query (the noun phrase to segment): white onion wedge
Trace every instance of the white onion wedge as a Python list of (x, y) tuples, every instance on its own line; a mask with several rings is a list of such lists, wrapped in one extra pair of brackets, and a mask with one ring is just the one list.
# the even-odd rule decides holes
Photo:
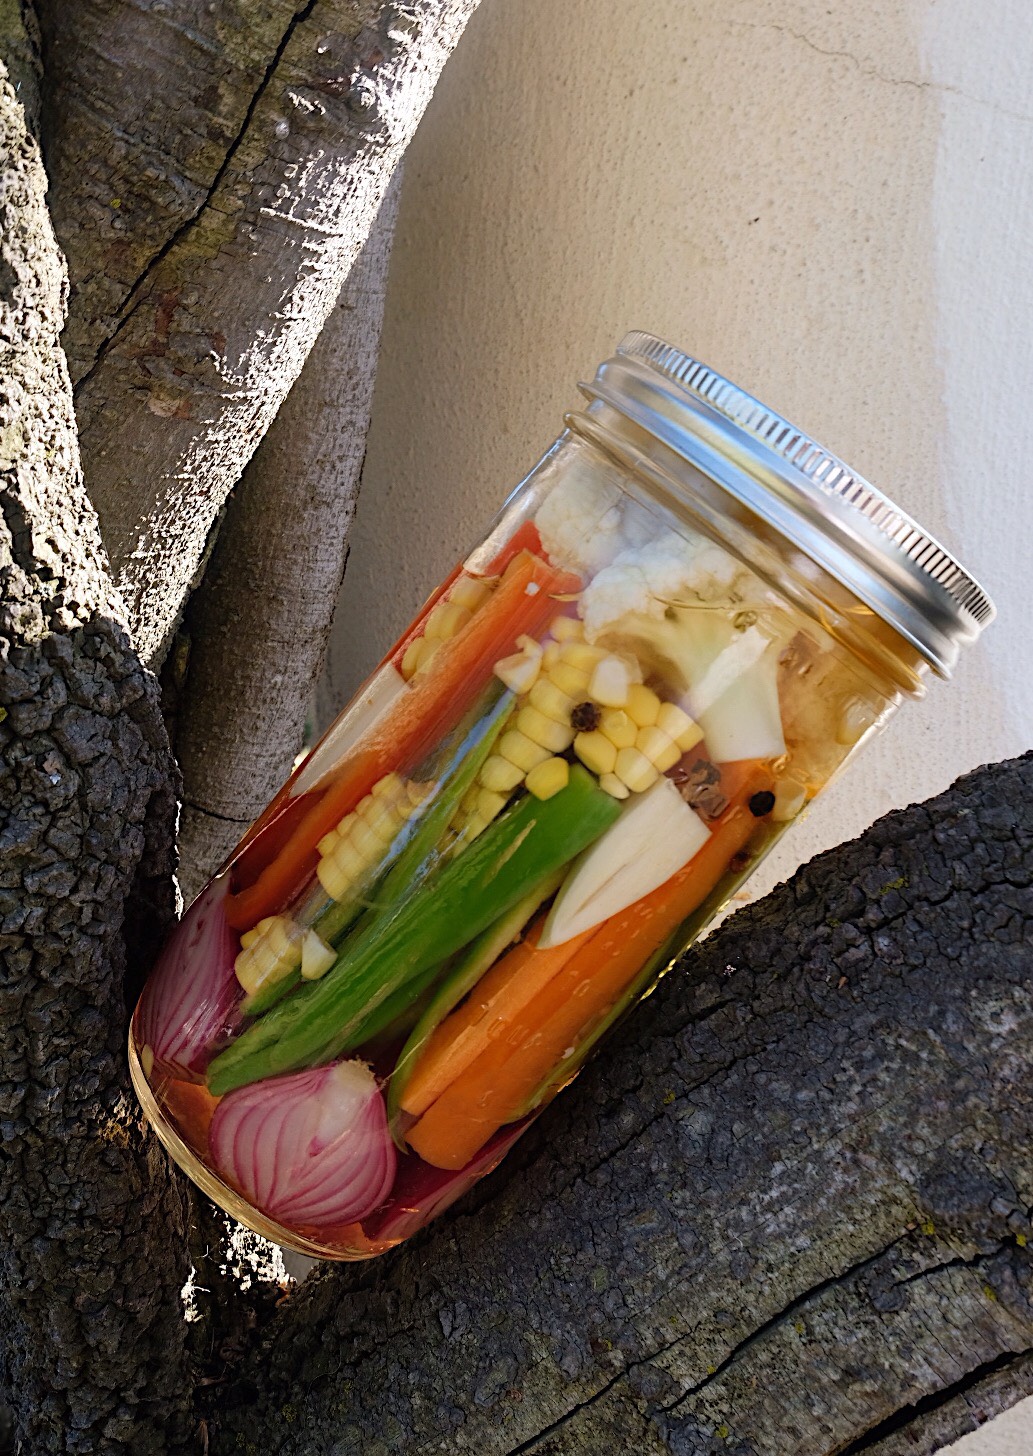
[(707, 842), (710, 832), (703, 820), (685, 802), (672, 781), (662, 776), (651, 788), (626, 800), (616, 822), (576, 861), (557, 896), (545, 924), (539, 944), (543, 949), (564, 943), (645, 897), (683, 867)]

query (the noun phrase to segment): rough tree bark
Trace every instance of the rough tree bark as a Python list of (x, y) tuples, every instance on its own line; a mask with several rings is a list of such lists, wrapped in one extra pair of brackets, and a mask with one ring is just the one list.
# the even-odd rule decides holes
[(281, 785), (302, 745), (306, 717), (324, 656), (328, 617), (340, 591), (368, 432), (401, 173), (400, 167), (388, 190), (377, 221), (297, 381), (233, 493), (203, 583), (193, 598), (182, 638), (184, 689), (176, 704), (175, 749), (184, 779), (180, 832), (180, 881), (187, 898), (197, 891)]
[[(296, 378), (373, 224), (387, 185), (476, 0), (425, 0), (405, 5), (373, 0), (310, 0), (296, 7), (262, 4), (252, 39), (248, 5), (222, 0), (200, 7), (183, 0), (131, 6), (120, 0), (90, 0), (83, 10), (46, 0), (47, 83), (44, 119), (60, 238), (74, 260), (78, 322), (73, 337), (77, 363), (76, 407), (86, 480), (138, 649), (151, 666), (161, 661), (223, 503)], [(182, 116), (140, 90), (165, 72), (165, 56), (193, 104)], [(99, 140), (124, 113), (126, 92), (137, 93), (112, 164), (97, 164)], [(123, 248), (122, 207), (127, 199), (137, 243)]]
[(623, 1449), (644, 1456), (904, 1455), (930, 1452), (1030, 1391), (1033, 1374), (1033, 1160), (1033, 1103), (1028, 1066), (1033, 1037), (1033, 755), (968, 776), (937, 800), (885, 817), (860, 839), (820, 857), (705, 941), (628, 1022), (618, 1040), (555, 1105), (463, 1209), (380, 1264), (329, 1270), (305, 1282), (219, 1400), (211, 1450), (380, 1455), (438, 1451), (576, 1456)]
[[(41, 127), (52, 172), (51, 202), (72, 263), (71, 348), (88, 466), (130, 604), (112, 583), (80, 465), (62, 349), (62, 271), (43, 200), (45, 179), (13, 90), (0, 93), (0, 952), (0, 1168), (0, 1380), (11, 1390), (23, 1452), (113, 1452), (247, 1451), (595, 1453), (618, 1441), (638, 1453), (926, 1452), (1026, 1390), (1031, 1371), (1029, 1006), (1033, 862), (1030, 759), (977, 773), (934, 804), (890, 817), (724, 928), (633, 1018), (617, 1044), (524, 1139), (501, 1172), (440, 1227), (384, 1262), (326, 1272), (294, 1294), (255, 1342), (245, 1336), (256, 1309), (216, 1267), (223, 1310), (209, 1296), (188, 1330), (179, 1293), (189, 1268), (190, 1229), (221, 1233), (141, 1127), (124, 1070), (125, 1010), (171, 911), (175, 772), (144, 653), (156, 661), (211, 545), (211, 525), (301, 364), (366, 237), (396, 160), (475, 0), (256, 0), (38, 0), (46, 60)], [(220, 620), (228, 620), (233, 554), (269, 547), (233, 505), (216, 577), (190, 623), (196, 672), (219, 686)], [(36, 115), (35, 47), (15, 2), (0, 6), (0, 42), (18, 53), (19, 96)], [(272, 445), (237, 498), (283, 490), (284, 468)], [(312, 517), (339, 509), (312, 451)], [(304, 622), (312, 592), (282, 583), (284, 613)], [(248, 627), (260, 658), (274, 632), (272, 615)]]
[(93, 511), (82, 487), (69, 382), (60, 343), (64, 280), (44, 201), (46, 178), (5, 72), (0, 95), (0, 578), (0, 749), (0, 952), (0, 1112), (3, 1140), (0, 1234), (3, 1383), (15, 1391), (25, 1449), (77, 1451), (185, 1449), (191, 1422), (179, 1291), (187, 1274), (184, 1188), (143, 1130), (126, 1073), (123, 983), (149, 951), (135, 932), (147, 929), (152, 943), (172, 917), (173, 772), (153, 679), (143, 670), (124, 629), (122, 604), (111, 587)]

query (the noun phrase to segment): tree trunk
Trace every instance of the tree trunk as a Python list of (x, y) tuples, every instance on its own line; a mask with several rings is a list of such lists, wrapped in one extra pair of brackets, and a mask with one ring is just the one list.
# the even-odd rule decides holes
[(285, 780), (302, 745), (306, 718), (322, 664), (330, 613), (340, 591), (365, 451), (401, 173), (398, 169), (371, 234), (296, 383), (232, 495), (213, 556), (191, 606), (184, 634), (186, 682), (177, 696), (175, 746), (184, 781), (180, 841), (180, 880), (187, 899), (194, 895)]
[(375, 1265), (329, 1269), (305, 1282), (218, 1401), (211, 1450), (379, 1455), (444, 1451), (572, 1456), (624, 1449), (642, 1456), (928, 1453), (1030, 1390), (1033, 1300), (1030, 1049), (1033, 1044), (1033, 755), (967, 776), (938, 800), (885, 817), (859, 840), (824, 855), (706, 940), (628, 1021), (621, 1035), (520, 1143), (497, 1174), (439, 1227)]
[(180, 1289), (187, 1276), (184, 1185), (143, 1129), (126, 1073), (124, 979), (131, 990), (172, 913), (173, 770), (153, 682), (131, 648), (107, 574), (94, 513), (82, 489), (69, 379), (60, 345), (65, 281), (44, 201), (46, 178), (19, 105), (0, 66), (0, 157), (0, 602), (0, 746), (0, 941), (5, 967), (0, 998), (0, 1101), (4, 1154), (0, 1222), (3, 1384), (16, 1392), (18, 1427), (26, 1451), (186, 1450), (191, 1421)]
[[(56, 71), (44, 116), (66, 118), (51, 126), (61, 237), (74, 261), (79, 322), (72, 341), (81, 373), (76, 386), (76, 409), (86, 478), (138, 650), (150, 665), (161, 663), (222, 505), (292, 385), (374, 223), (388, 183), (477, 0), (420, 0), (409, 7), (375, 0), (310, 0), (293, 11), (269, 56), (283, 5), (262, 4), (254, 49), (239, 37), (226, 58), (221, 49), (234, 26), (250, 39), (246, 8), (231, 0), (202, 7), (199, 33), (193, 4), (164, 0), (126, 21), (127, 5), (97, 0), (87, 10), (89, 25), (54, 8), (49, 52), (59, 56), (66, 25), (75, 33), (75, 84)], [(154, 215), (147, 211), (152, 190), (125, 176), (126, 166), (96, 167), (97, 133), (143, 85), (166, 84), (162, 57), (171, 54), (173, 80), (195, 54), (215, 46), (230, 95), (224, 100), (220, 79), (177, 77), (191, 103), (185, 115), (130, 101), (131, 124), (153, 123), (120, 143), (153, 184)], [(178, 200), (180, 139), (185, 131), (195, 172)], [(123, 251), (119, 232), (123, 202), (129, 203), (137, 243)], [(174, 155), (158, 164), (151, 158), (171, 129)], [(212, 136), (223, 148), (213, 172)], [(238, 76), (240, 50), (250, 65)]]

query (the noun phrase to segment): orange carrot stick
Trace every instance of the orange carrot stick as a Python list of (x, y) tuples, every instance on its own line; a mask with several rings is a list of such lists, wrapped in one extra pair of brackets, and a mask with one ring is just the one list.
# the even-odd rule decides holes
[(536, 948), (545, 918), (541, 916), (527, 937), (496, 962), (461, 1006), (449, 1015), (432, 1033), (399, 1102), (404, 1111), (419, 1116), (459, 1077), (492, 1039), (502, 1034), (578, 949), (593, 933), (592, 929), (560, 945), (541, 951)]
[(498, 587), (463, 630), (439, 648), (432, 665), (392, 706), (387, 714), (372, 724), (333, 780), (298, 825), (271, 864), (267, 865), (253, 884), (226, 898), (227, 921), (236, 929), (244, 930), (281, 909), (317, 867), (317, 843), (368, 793), (383, 774), (406, 761), (418, 761), (459, 717), (487, 682), (495, 662), (513, 650), (517, 636), (537, 634), (556, 610), (554, 595), (578, 590), (580, 580), (525, 551), (513, 558)]
[(753, 763), (742, 771), (739, 794), (715, 826), (710, 838), (693, 859), (662, 886), (587, 935), (559, 971), (551, 977), (516, 1017), (502, 1028), (432, 1104), (406, 1136), (412, 1148), (427, 1162), (443, 1168), (462, 1168), (497, 1128), (514, 1118), (531, 1095), (616, 1000), (646, 962), (715, 889), (733, 858), (747, 843), (758, 823), (747, 807), (748, 797), (770, 781)]

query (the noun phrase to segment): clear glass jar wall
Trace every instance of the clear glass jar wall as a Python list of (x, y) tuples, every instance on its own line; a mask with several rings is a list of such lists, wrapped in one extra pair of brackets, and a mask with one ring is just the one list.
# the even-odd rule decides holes
[(514, 495), (484, 542), (453, 573), (186, 913), (148, 981), (132, 1023), (129, 1057), (144, 1111), (177, 1161), (228, 1212), (285, 1246), (334, 1258), (364, 1258), (399, 1244), (491, 1169), (627, 1010), (642, 997), (902, 696), (920, 686), (922, 656), (835, 578), (749, 512), (729, 505), (724, 523), (708, 501), (712, 481), (684, 467), (665, 479), (664, 446), (623, 420), (579, 416)]

